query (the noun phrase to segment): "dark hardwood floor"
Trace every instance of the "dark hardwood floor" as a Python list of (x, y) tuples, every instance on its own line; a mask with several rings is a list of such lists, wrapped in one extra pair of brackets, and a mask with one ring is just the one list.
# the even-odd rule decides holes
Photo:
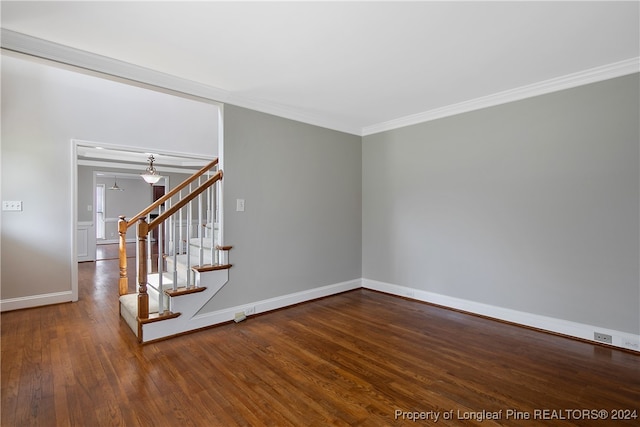
[[(1, 426), (335, 426), (436, 425), (583, 426), (640, 425), (640, 418), (612, 421), (612, 417), (637, 414), (640, 409), (640, 355), (529, 330), (375, 292), (357, 290), (206, 330), (141, 347), (118, 314), (117, 289), (117, 259), (80, 264), (80, 302), (5, 313), (1, 317)], [(587, 420), (596, 416), (607, 419)]]

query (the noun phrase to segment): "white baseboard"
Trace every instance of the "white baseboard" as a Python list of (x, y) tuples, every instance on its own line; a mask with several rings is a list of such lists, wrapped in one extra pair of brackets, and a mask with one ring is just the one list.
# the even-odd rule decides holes
[(245, 312), (248, 317), (255, 314), (259, 314), (293, 305), (336, 294), (352, 290), (362, 288), (362, 279), (355, 279), (357, 280), (348, 281), (285, 295), (264, 300), (252, 302), (224, 309), (195, 316), (192, 320), (200, 325), (199, 327), (205, 327), (234, 320), (236, 313)]
[(640, 335), (633, 334), (596, 326), (519, 311), (444, 295), (408, 287), (386, 283), (368, 279), (362, 279), (362, 288), (369, 289), (409, 298), (496, 319), (547, 331), (594, 342), (594, 331), (612, 336), (612, 345), (618, 347), (636, 351), (640, 351)]
[[(517, 324), (581, 339), (594, 342), (594, 331), (612, 336), (612, 346), (619, 347), (640, 352), (640, 336), (616, 330), (504, 308), (403, 286), (367, 279), (356, 279), (348, 281), (240, 305), (194, 316), (190, 321), (191, 329), (203, 328), (234, 320), (236, 313), (243, 312), (249, 317), (253, 315), (262, 313), (360, 288), (369, 289), (417, 300)], [(63, 292), (0, 300), (0, 311), (6, 311), (74, 301), (72, 291)]]
[(31, 296), (0, 300), (0, 310), (1, 312), (35, 307), (70, 302), (74, 301), (72, 291), (66, 291), (62, 292), (52, 293)]

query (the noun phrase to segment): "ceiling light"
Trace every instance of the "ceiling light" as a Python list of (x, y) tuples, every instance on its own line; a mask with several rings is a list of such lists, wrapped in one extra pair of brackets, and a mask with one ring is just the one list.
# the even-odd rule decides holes
[(149, 165), (146, 170), (141, 176), (145, 181), (151, 185), (157, 183), (164, 176), (159, 175), (153, 165), (155, 159), (153, 155), (150, 155), (148, 159)]
[(120, 191), (124, 191), (124, 189), (118, 186), (116, 181), (117, 177), (114, 176), (114, 182), (113, 186), (109, 188), (109, 190)]

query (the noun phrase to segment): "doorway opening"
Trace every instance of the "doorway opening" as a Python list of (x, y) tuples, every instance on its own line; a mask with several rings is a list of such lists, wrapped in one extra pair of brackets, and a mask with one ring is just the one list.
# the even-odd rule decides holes
[[(78, 240), (91, 236), (86, 242), (78, 242), (78, 247), (86, 248), (82, 256), (78, 253), (78, 262), (92, 261), (114, 258), (114, 249), (118, 243), (118, 220), (121, 215), (130, 218), (170, 191), (172, 187), (182, 182), (213, 159), (178, 153), (154, 152), (156, 170), (163, 176), (156, 184), (147, 184), (140, 175), (144, 170), (149, 152), (143, 148), (111, 146), (107, 144), (84, 141), (74, 141), (76, 156), (76, 166), (77, 184), (75, 190), (78, 208), (78, 228), (82, 223), (89, 231), (78, 235)], [(135, 248), (135, 229), (130, 229), (126, 237), (127, 245)], [(148, 215), (153, 219), (157, 212), (152, 212)]]

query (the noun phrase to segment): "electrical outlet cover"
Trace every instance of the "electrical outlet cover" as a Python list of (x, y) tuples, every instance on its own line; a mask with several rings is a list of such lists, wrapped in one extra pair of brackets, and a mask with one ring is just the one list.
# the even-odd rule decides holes
[(612, 336), (610, 335), (598, 332), (594, 332), (594, 340), (596, 341), (605, 343), (612, 344)]

